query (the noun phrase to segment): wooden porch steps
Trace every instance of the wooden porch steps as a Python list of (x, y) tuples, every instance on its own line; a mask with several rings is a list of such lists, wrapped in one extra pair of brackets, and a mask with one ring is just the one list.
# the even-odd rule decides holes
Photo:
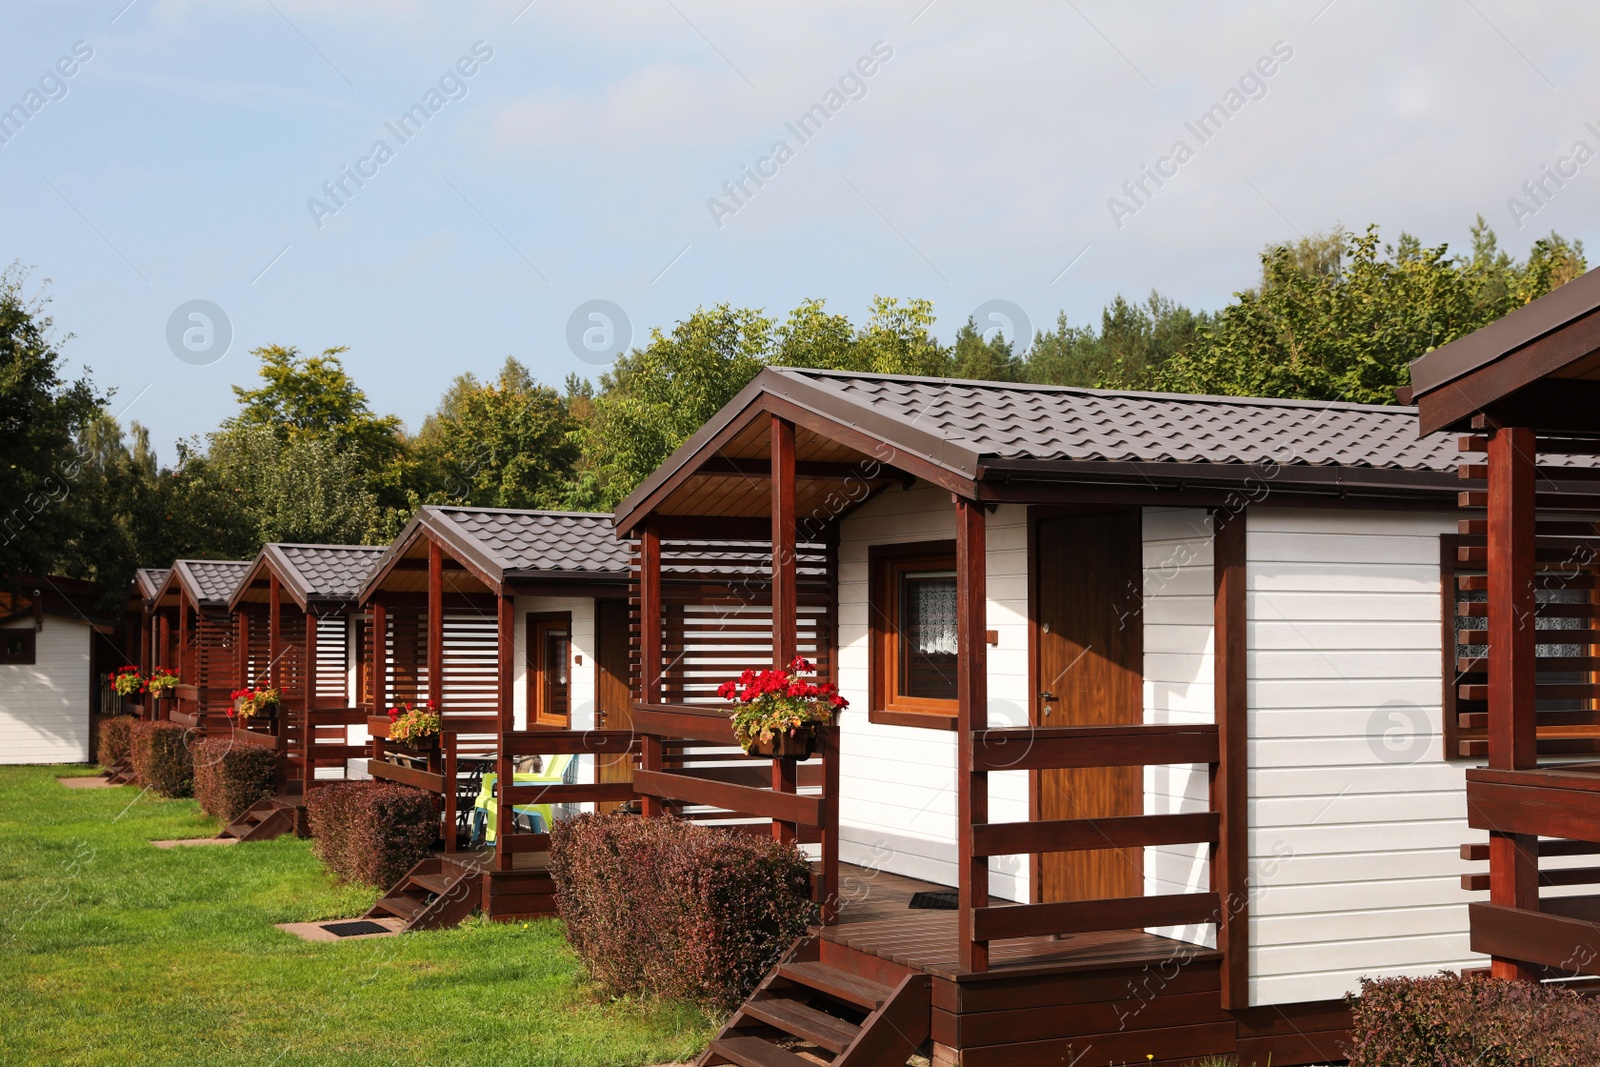
[(365, 918), (392, 916), (403, 920), (406, 924), (400, 932), (446, 928), (456, 925), (471, 915), (482, 903), (484, 873), (474, 865), (457, 863), (437, 857), (430, 857), (422, 860), (369, 909)]
[[(892, 987), (840, 967), (819, 962), (820, 950), (815, 930), (792, 947), (733, 1016), (699, 1061), (701, 1065), (735, 1064), (741, 1067), (813, 1067), (819, 1058), (837, 1067), (902, 1067), (928, 1037), (931, 1029), (931, 977), (925, 974), (908, 974)], [(793, 1048), (801, 1048), (816, 1059), (802, 1058)]]
[(287, 833), (294, 833), (296, 829), (296, 818), (291, 806), (275, 797), (259, 801), (231, 823), (222, 829), (217, 836), (217, 840), (260, 841), (270, 840)]
[(124, 756), (113, 763), (102, 772), (102, 777), (106, 778), (110, 784), (115, 785), (128, 784), (133, 782), (135, 778), (131, 757)]

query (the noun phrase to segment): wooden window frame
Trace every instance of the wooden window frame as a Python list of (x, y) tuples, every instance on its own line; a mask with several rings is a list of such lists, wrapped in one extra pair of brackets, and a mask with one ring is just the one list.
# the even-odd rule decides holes
[[(542, 727), (570, 729), (572, 702), (572, 612), (530, 612), (525, 614), (525, 666), (526, 722), (529, 728)], [(548, 666), (544, 661), (544, 634), (551, 630), (565, 629), (567, 633), (568, 661), (567, 666), (568, 704), (566, 714), (558, 716), (551, 714), (545, 706), (545, 678)]]
[(900, 696), (897, 691), (899, 671), (898, 576), (908, 570), (955, 570), (956, 544), (954, 539), (869, 545), (868, 615), (869, 619), (869, 723), (954, 731), (957, 727), (957, 699), (946, 700)]
[(6, 642), (15, 637), (23, 637), (24, 651), (15, 657), (6, 651), (5, 643), (0, 642), (0, 665), (37, 665), (37, 632), (34, 627), (27, 628), (9, 628), (0, 630), (0, 637)]

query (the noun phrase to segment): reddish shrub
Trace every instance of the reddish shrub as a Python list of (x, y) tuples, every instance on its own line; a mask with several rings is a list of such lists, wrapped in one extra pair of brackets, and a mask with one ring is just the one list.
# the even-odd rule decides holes
[(704, 827), (674, 819), (614, 813), (558, 821), (553, 828), (550, 866), (568, 938), (595, 979), (616, 994), (644, 993), (692, 999), (724, 1011), (740, 1004), (774, 962), (816, 917), (810, 897), (811, 867), (802, 852), (767, 839)]
[(1354, 1014), (1353, 1043), (1349, 1051), (1351, 1067), (1570, 1067), (1600, 1063), (1600, 1007), (1570, 990), (1528, 982), (1514, 982), (1486, 977), (1445, 974), (1436, 977), (1362, 980), (1360, 998), (1352, 998)]
[(140, 784), (160, 794), (171, 797), (191, 796), (193, 785), (193, 760), (189, 745), (189, 730), (170, 721), (134, 722), (130, 728), (130, 748), (135, 775)]
[(313, 789), (307, 796), (307, 817), (315, 849), (325, 865), (341, 879), (386, 888), (392, 885), (431, 850), (440, 832), (439, 814), (433, 795), (417, 789), (381, 781), (338, 782)]
[(102, 718), (99, 723), (98, 732), (97, 759), (101, 766), (108, 767), (130, 754), (131, 733), (130, 728), (136, 720), (129, 716), (118, 715)]
[(231, 823), (258, 801), (272, 797), (276, 787), (277, 754), (264, 747), (235, 744), (230, 737), (217, 737), (204, 739), (194, 746), (194, 794), (203, 810), (224, 823)]

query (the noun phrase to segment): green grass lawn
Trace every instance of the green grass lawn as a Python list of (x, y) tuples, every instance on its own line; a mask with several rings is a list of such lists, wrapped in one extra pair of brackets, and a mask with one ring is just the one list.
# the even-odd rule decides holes
[(310, 1064), (549, 1065), (642, 1065), (691, 1057), (710, 1037), (710, 1023), (689, 1005), (606, 1001), (589, 989), (556, 921), (503, 924), (474, 919), (456, 929), (342, 943), (311, 944), (272, 928), (275, 923), (358, 916), (377, 893), (333, 883), (304, 841), (291, 838), (220, 848), (154, 849), (152, 839), (210, 836), (217, 826), (190, 801), (164, 800), (130, 787), (68, 791), (54, 779), (83, 769), (0, 767), (0, 1063), (150, 1066), (161, 1064)]

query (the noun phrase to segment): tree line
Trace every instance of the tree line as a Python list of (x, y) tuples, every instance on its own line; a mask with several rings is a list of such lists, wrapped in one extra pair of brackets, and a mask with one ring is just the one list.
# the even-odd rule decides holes
[(375, 412), (334, 346), (314, 356), (275, 344), (257, 349), (259, 384), (234, 388), (238, 407), (209, 434), (180, 442), (170, 465), (158, 462), (143, 426), (120, 427), (88, 373), (70, 381), (45, 297), (27, 292), (27, 272), (14, 265), (0, 275), (0, 561), (0, 575), (57, 573), (104, 582), (120, 598), (136, 565), (163, 565), (175, 558), (252, 558), (263, 542), (387, 543), (422, 504), (609, 511), (765, 366), (783, 366), (1105, 388), (1392, 403), (1412, 359), (1494, 320), (1584, 272), (1583, 244), (1551, 232), (1519, 259), (1504, 251), (1480, 215), (1461, 254), (1405, 235), (1386, 245), (1375, 225), (1360, 233), (1338, 230), (1265, 249), (1257, 282), (1217, 311), (1193, 310), (1154, 291), (1140, 301), (1117, 296), (1094, 323), (1072, 324), (1063, 312), (1021, 352), (1006, 337), (966, 320), (948, 345), (935, 337), (932, 301), (877, 296), (860, 324), (806, 299), (780, 321), (750, 307), (705, 306), (651, 336), (593, 381), (570, 374), (560, 388), (541, 382), (512, 357), (491, 380), (460, 374), (414, 433), (394, 415)]

